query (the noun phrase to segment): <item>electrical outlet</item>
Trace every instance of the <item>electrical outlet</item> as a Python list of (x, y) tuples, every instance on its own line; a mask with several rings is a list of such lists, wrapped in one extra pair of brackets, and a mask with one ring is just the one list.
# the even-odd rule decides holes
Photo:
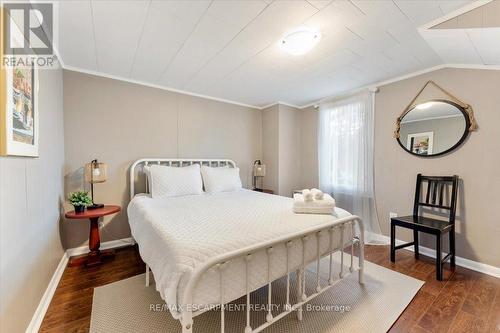
[(104, 221), (99, 221), (98, 226), (99, 224), (99, 226), (101, 229), (104, 225)]
[(394, 212), (390, 212), (389, 215), (390, 218), (395, 218), (399, 215), (398, 214)]

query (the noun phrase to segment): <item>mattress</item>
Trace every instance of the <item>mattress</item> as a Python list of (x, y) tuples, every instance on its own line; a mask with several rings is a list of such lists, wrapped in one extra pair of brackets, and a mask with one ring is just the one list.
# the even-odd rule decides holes
[[(187, 283), (194, 269), (199, 265), (215, 256), (302, 231), (312, 227), (334, 222), (351, 214), (341, 208), (335, 208), (333, 215), (294, 214), (292, 211), (293, 199), (248, 190), (241, 191), (167, 198), (153, 199), (146, 195), (135, 195), (128, 207), (128, 214), (132, 235), (138, 244), (141, 257), (150, 267), (154, 276), (156, 288), (168, 305), (172, 314), (177, 320), (180, 316), (179, 310), (185, 305), (182, 298)], [(209, 270), (200, 279), (193, 296), (193, 303), (198, 312), (203, 312), (212, 305), (220, 302), (220, 276), (218, 271)], [(224, 271), (224, 300), (228, 302), (245, 295), (245, 259), (237, 259), (229, 262)], [(253, 254), (249, 266), (249, 283), (253, 291), (267, 284), (268, 274), (267, 255), (264, 250)], [(282, 245), (275, 247), (271, 255), (271, 276), (273, 280), (286, 275), (286, 246)], [(302, 263), (302, 242), (297, 241), (289, 248), (289, 262), (291, 270), (298, 268)], [(304, 243), (306, 262), (312, 262), (317, 256), (317, 241), (312, 237)], [(329, 246), (329, 234), (319, 237), (320, 252), (325, 254)], [(334, 247), (340, 247), (340, 231), (333, 234)], [(345, 243), (349, 243), (350, 228), (346, 228), (346, 232)]]

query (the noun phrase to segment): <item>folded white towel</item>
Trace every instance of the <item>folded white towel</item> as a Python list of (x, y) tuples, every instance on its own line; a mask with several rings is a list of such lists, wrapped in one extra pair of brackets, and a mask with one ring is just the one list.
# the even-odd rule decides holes
[(313, 214), (332, 214), (334, 210), (335, 206), (335, 200), (328, 194), (324, 194), (323, 200), (304, 201), (304, 198), (302, 194), (294, 194), (294, 202), (293, 209), (294, 213)]
[(302, 192), (303, 200), (305, 202), (309, 202), (313, 201), (314, 197), (312, 192), (308, 189), (304, 189)]
[(323, 200), (324, 196), (324, 194), (321, 190), (314, 188), (310, 190), (313, 195), (315, 200)]

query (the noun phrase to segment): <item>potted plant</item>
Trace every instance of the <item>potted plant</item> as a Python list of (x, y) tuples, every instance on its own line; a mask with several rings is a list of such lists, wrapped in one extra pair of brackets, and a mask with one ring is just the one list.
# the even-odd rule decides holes
[(92, 200), (88, 193), (88, 192), (83, 191), (79, 191), (77, 192), (73, 192), (69, 193), (68, 198), (69, 202), (74, 206), (74, 209), (76, 213), (83, 213), (85, 209), (85, 207), (92, 205)]

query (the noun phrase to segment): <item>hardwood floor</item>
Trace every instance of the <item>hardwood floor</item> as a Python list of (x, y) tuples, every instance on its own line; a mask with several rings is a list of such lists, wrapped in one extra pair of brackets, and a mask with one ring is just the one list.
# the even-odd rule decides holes
[[(403, 249), (397, 252), (395, 265), (389, 261), (389, 246), (366, 246), (366, 257), (368, 261), (416, 278), (425, 281), (424, 285), (390, 330), (392, 332), (500, 332), (500, 279), (459, 267), (453, 272), (445, 264), (444, 281), (435, 281), (434, 261), (421, 255), (419, 260), (415, 260), (412, 252)], [(145, 268), (136, 247), (118, 249), (114, 259), (100, 266), (87, 269), (83, 267), (67, 267), (59, 284), (42, 324), (40, 332), (88, 332), (89, 328), (93, 293), (93, 288), (143, 273)]]
[(89, 332), (91, 310), (93, 293), (94, 288), (143, 273), (145, 270), (145, 265), (142, 261), (135, 246), (126, 248), (118, 249), (114, 258), (107, 262), (99, 266), (88, 268), (82, 266), (78, 267), (66, 267), (41, 326), (39, 332)]

